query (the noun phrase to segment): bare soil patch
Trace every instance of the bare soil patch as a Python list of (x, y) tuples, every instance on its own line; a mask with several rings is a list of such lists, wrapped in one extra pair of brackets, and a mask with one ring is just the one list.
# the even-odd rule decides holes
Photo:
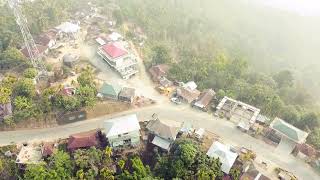
[(87, 118), (90, 119), (98, 117), (109, 114), (125, 111), (130, 109), (131, 107), (131, 105), (127, 103), (115, 101), (113, 101), (109, 100), (111, 101), (106, 101), (98, 102), (96, 106), (92, 108), (88, 109), (87, 110)]

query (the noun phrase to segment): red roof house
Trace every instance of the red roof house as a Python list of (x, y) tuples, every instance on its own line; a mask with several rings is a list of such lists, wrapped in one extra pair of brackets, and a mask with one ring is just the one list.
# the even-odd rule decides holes
[(42, 155), (43, 157), (47, 157), (53, 154), (54, 150), (54, 144), (52, 143), (44, 143), (43, 148)]
[(80, 148), (88, 148), (94, 146), (96, 147), (100, 145), (99, 133), (98, 132), (100, 131), (94, 130), (92, 131), (91, 131), (75, 134), (70, 136), (68, 142), (67, 148), (69, 151), (73, 151)]
[(207, 110), (207, 108), (213, 99), (216, 93), (211, 89), (206, 89), (208, 90), (204, 90), (199, 97), (199, 99), (194, 103), (194, 107), (195, 106), (201, 109), (206, 110)]
[(165, 64), (161, 64), (159, 65), (153, 66), (149, 69), (149, 73), (151, 74), (153, 81), (157, 82), (158, 81), (163, 77), (165, 77), (166, 76), (169, 69), (169, 66)]
[(311, 146), (305, 143), (303, 144), (297, 144), (296, 147), (293, 152), (296, 156), (298, 156), (302, 158), (308, 159), (312, 160), (310, 159), (315, 159), (318, 155), (319, 154), (317, 150)]
[(102, 50), (106, 53), (107, 53), (108, 56), (114, 59), (128, 54), (128, 52), (114, 44), (115, 43), (109, 43), (111, 44), (107, 44), (102, 46)]

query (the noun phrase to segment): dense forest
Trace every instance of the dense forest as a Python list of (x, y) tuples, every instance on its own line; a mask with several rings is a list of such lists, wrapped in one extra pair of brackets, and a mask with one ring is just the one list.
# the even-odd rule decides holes
[[(294, 74), (297, 84), (304, 84), (313, 93), (319, 93), (315, 88), (319, 87), (319, 82), (317, 78), (320, 72), (320, 65), (318, 61), (320, 56), (317, 52), (320, 42), (320, 38), (318, 34), (320, 27), (319, 21), (320, 17), (304, 17), (294, 14), (260, 6), (250, 1), (241, 0), (236, 2), (229, 0), (220, 1), (216, 0), (211, 1), (207, 0), (199, 2), (175, 0), (169, 2), (164, 0), (146, 2), (139, 0), (133, 1), (119, 1), (124, 16), (133, 19), (141, 25), (143, 25), (150, 36), (167, 43), (173, 42), (170, 46), (174, 51), (188, 47), (203, 54), (217, 54), (217, 51), (226, 51), (231, 57), (240, 57), (244, 58), (253, 65), (252, 68), (268, 73), (274, 73), (284, 69), (290, 69)], [(198, 51), (200, 47), (202, 51)]]
[[(200, 89), (211, 88), (217, 91), (218, 97), (229, 96), (261, 108), (262, 112), (272, 118), (279, 117), (298, 127), (312, 132), (308, 141), (320, 148), (320, 144), (318, 140), (320, 133), (320, 123), (318, 103), (313, 93), (316, 86), (318, 72), (312, 70), (319, 70), (317, 62), (319, 55), (315, 52), (320, 38), (315, 35), (319, 26), (312, 17), (307, 21), (299, 16), (275, 10), (267, 10), (254, 4), (236, 3), (229, 1), (203, 1), (199, 2), (175, 0), (176, 1), (154, 0), (147, 1), (139, 0), (118, 0), (120, 9), (112, 13), (119, 23), (132, 22), (142, 27), (148, 36), (148, 41), (144, 49), (145, 59), (151, 61), (146, 65), (164, 63), (171, 64), (172, 67), (169, 74), (170, 78), (184, 82), (193, 80), (199, 85)], [(311, 63), (313, 68), (306, 72), (303, 68), (307, 68)], [(311, 82), (311, 86), (302, 82)], [(305, 81), (305, 77), (310, 79)]]

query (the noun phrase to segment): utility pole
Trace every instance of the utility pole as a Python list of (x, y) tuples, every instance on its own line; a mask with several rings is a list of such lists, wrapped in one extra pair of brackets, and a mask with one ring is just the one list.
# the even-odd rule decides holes
[(19, 27), (24, 40), (25, 47), (27, 48), (32, 65), (38, 72), (37, 80), (44, 79), (42, 78), (47, 78), (48, 74), (44, 63), (40, 57), (39, 56), (40, 54), (38, 49), (32, 36), (28, 27), (27, 20), (23, 14), (21, 10), (20, 4), (20, 0), (8, 0), (9, 7), (11, 8), (14, 14), (17, 23)]

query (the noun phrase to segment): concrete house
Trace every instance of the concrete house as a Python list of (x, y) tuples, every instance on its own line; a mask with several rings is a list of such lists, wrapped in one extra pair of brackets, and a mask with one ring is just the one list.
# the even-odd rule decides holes
[(118, 100), (118, 96), (121, 91), (122, 88), (119, 86), (115, 84), (112, 85), (107, 83), (104, 83), (100, 89), (98, 93), (98, 96), (104, 98), (116, 100)]
[(247, 104), (240, 101), (238, 101), (228, 97), (224, 97), (220, 102), (216, 108), (216, 115), (222, 116), (227, 118), (231, 120), (233, 122), (237, 124), (237, 127), (245, 131), (248, 131), (253, 124), (255, 123), (258, 116), (261, 110), (257, 108)]
[(98, 53), (106, 62), (120, 74), (123, 79), (128, 79), (132, 76), (138, 73), (138, 63), (136, 59), (132, 54), (127, 51), (121, 43), (115, 42), (113, 43), (105, 44), (99, 48)]
[(169, 151), (170, 147), (171, 144), (175, 141), (176, 137), (182, 126), (182, 123), (176, 121), (168, 120), (163, 120), (157, 119), (151, 121), (147, 124), (147, 128), (154, 136), (154, 137), (151, 143), (165, 150)]
[(111, 147), (128, 146), (135, 146), (139, 145), (140, 141), (140, 127), (138, 119), (136, 114), (132, 114), (130, 115), (124, 116), (107, 120), (104, 121), (104, 131)]

